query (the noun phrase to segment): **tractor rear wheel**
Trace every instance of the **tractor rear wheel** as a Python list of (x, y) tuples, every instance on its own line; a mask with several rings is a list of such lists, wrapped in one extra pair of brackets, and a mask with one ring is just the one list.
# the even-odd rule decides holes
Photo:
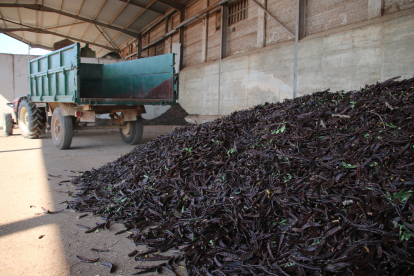
[(126, 122), (126, 124), (124, 127), (120, 128), (120, 134), (123, 141), (128, 144), (134, 145), (138, 144), (141, 140), (143, 133), (143, 122), (142, 117), (138, 117), (136, 121), (132, 121)]
[(13, 134), (13, 129), (14, 125), (11, 113), (6, 113), (5, 115), (4, 113), (3, 127), (5, 136), (9, 136)]
[(73, 135), (73, 121), (71, 116), (63, 116), (60, 107), (57, 107), (53, 112), (51, 124), (51, 129), (52, 139), (56, 147), (61, 150), (69, 148), (71, 144)]
[(34, 139), (39, 138), (43, 129), (45, 128), (46, 124), (46, 115), (44, 109), (37, 108), (35, 104), (31, 103), (26, 99), (24, 99), (20, 102), (19, 107), (18, 118), (19, 118), (18, 122), (21, 133), (25, 138)]

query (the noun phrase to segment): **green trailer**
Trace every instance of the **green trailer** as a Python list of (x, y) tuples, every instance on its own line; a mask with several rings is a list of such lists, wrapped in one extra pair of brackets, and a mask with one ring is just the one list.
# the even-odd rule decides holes
[[(128, 144), (138, 144), (143, 134), (143, 123), (141, 114), (145, 113), (145, 105), (164, 105), (176, 103), (178, 96), (178, 75), (175, 71), (174, 64), (175, 54), (169, 54), (127, 61), (91, 58), (85, 58), (80, 56), (81, 51), (79, 42), (30, 61), (29, 65), (30, 81), (30, 94), (15, 100), (13, 104), (18, 124), (23, 136), (27, 138), (38, 138), (49, 123), (53, 141), (59, 149), (66, 149), (70, 147), (74, 130), (79, 128), (86, 123), (94, 122), (96, 114), (109, 114), (112, 122), (119, 128), (122, 139)], [(52, 115), (49, 121), (47, 114)]]

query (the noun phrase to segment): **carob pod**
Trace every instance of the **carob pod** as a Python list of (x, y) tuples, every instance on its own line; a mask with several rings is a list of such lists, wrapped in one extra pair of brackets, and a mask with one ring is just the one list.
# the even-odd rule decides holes
[[(366, 86), (359, 91), (341, 92), (319, 92), (279, 103), (259, 105), (247, 110), (238, 111), (212, 122), (174, 129), (170, 134), (158, 137), (146, 144), (140, 145), (129, 153), (102, 167), (85, 172), (73, 180), (81, 191), (69, 204), (69, 208), (79, 211), (88, 211), (106, 217), (107, 221), (122, 222), (133, 232), (127, 237), (137, 244), (145, 244), (148, 248), (146, 252), (128, 254), (138, 260), (157, 260), (166, 259), (153, 254), (177, 248), (185, 262), (185, 269), (189, 275), (203, 274), (226, 275), (258, 274), (275, 275), (331, 275), (340, 273), (364, 275), (393, 273), (397, 275), (409, 274), (412, 267), (414, 222), (412, 214), (414, 206), (412, 191), (414, 180), (414, 79), (398, 81), (392, 79), (385, 82)], [(175, 258), (170, 258), (171, 266), (146, 266), (146, 271), (158, 272), (162, 268), (171, 269), (176, 266)], [(91, 232), (104, 227), (104, 223), (86, 232)]]

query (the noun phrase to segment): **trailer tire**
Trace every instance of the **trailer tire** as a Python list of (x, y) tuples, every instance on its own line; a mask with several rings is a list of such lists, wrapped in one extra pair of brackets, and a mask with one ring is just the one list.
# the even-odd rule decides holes
[(72, 117), (72, 122), (73, 130), (72, 137), (74, 137), (77, 132), (78, 131), (74, 129), (77, 128), (81, 127), (80, 126), (80, 118), (79, 118), (72, 116), (71, 119)]
[(35, 104), (31, 103), (26, 99), (23, 99), (19, 105), (18, 118), (18, 123), (21, 133), (24, 138), (35, 139), (39, 138), (43, 129), (45, 128), (46, 124), (46, 118), (45, 113), (43, 109), (37, 108)]
[(63, 116), (60, 107), (54, 109), (52, 117), (51, 126), (51, 133), (52, 139), (55, 145), (59, 150), (68, 149), (70, 146), (72, 141), (73, 131), (72, 116)]
[(9, 136), (13, 134), (13, 129), (14, 125), (13, 122), (12, 115), (11, 113), (7, 113), (5, 114), (4, 115), (4, 119), (3, 123), (4, 133), (5, 136)]
[(134, 121), (126, 122), (126, 125), (122, 128), (120, 128), (120, 134), (123, 141), (128, 144), (135, 145), (139, 143), (141, 141), (143, 133), (143, 122), (142, 117), (138, 117), (136, 121)]

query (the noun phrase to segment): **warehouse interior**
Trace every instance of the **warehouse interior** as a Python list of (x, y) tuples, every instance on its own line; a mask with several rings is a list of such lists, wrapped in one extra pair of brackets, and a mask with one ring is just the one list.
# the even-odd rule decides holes
[(32, 46), (52, 49), (55, 42), (68, 39), (74, 42), (88, 43), (99, 58), (112, 52), (119, 53), (123, 59), (135, 59), (175, 52), (172, 45), (177, 44), (175, 51), (180, 57), (179, 65), (180, 75), (180, 104), (189, 114), (208, 115), (227, 115), (234, 111), (266, 102), (275, 102), (329, 88), (333, 91), (357, 89), (368, 83), (373, 83), (396, 76), (411, 77), (413, 70), (413, 14), (414, 2), (407, 0), (301, 1), (280, 0), (266, 1), (222, 1), (204, 0), (176, 2), (172, 0), (154, 1), (81, 0), (69, 1), (62, 0), (0, 2), (1, 26), (0, 31)]
[[(70, 150), (59, 151), (52, 145), (50, 133), (42, 134), (39, 139), (24, 139), (20, 134), (0, 135), (0, 188), (5, 192), (0, 194), (0, 255), (6, 264), (0, 268), (0, 275), (127, 275), (134, 273), (149, 275), (373, 275), (411, 275), (413, 266), (414, 210), (414, 136), (413, 129), (414, 103), (414, 0), (1, 0), (0, 5), (0, 32), (33, 47), (53, 51), (75, 43), (94, 51), (95, 59), (132, 61), (174, 53), (179, 103), (191, 124), (147, 126), (138, 147), (118, 143), (119, 131), (96, 129), (90, 132), (76, 132)], [(38, 56), (0, 54), (0, 115), (11, 111), (5, 104), (30, 93), (29, 61)], [(145, 118), (152, 119), (169, 110), (170, 106), (148, 106)]]

